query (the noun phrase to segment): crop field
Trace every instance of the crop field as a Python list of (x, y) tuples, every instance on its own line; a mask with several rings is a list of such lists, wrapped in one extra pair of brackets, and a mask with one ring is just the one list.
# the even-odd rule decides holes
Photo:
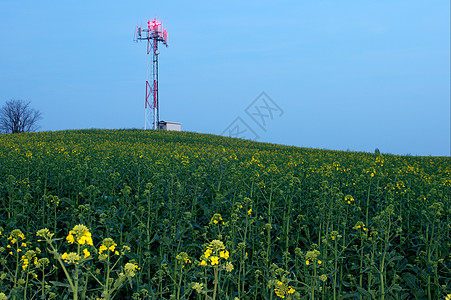
[(310, 149), (268, 144), (195, 133), (133, 130), (78, 130), (68, 131), (0, 135), (0, 299), (240, 299), (451, 299), (451, 162), (449, 157), (420, 157)]

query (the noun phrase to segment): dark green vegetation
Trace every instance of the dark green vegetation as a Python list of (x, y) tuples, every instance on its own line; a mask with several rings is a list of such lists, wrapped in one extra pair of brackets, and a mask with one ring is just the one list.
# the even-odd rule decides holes
[[(79, 297), (133, 299), (276, 299), (280, 297), (300, 299), (441, 299), (451, 292), (451, 165), (449, 157), (418, 157), (318, 150), (258, 143), (215, 136), (181, 132), (125, 130), (83, 130), (9, 135), (0, 135), (0, 251), (0, 291), (11, 297), (37, 299), (58, 295), (58, 299)], [(78, 224), (84, 224), (92, 235), (93, 245), (77, 240), (70, 244), (69, 232)], [(35, 234), (44, 227), (54, 234), (55, 251)], [(106, 237), (118, 244), (102, 259), (99, 254)], [(60, 256), (71, 252), (80, 257), (71, 262)], [(128, 262), (141, 268), (132, 274), (125, 267)], [(113, 293), (107, 295), (116, 282), (121, 283)], [(38, 264), (34, 261), (47, 258), (49, 264)], [(75, 293), (68, 278), (79, 285)], [(131, 251), (122, 251), (125, 244)], [(24, 260), (25, 252), (30, 259)]]

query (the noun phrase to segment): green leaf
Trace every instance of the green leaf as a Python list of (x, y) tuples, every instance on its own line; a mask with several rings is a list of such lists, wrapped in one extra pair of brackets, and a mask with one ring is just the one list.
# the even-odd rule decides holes
[(48, 281), (55, 286), (64, 287), (69, 288), (67, 289), (71, 289), (71, 286), (68, 284), (56, 281)]
[(372, 294), (363, 288), (359, 286), (357, 286), (357, 289), (360, 293), (361, 294), (363, 295), (365, 299), (373, 299), (372, 296)]

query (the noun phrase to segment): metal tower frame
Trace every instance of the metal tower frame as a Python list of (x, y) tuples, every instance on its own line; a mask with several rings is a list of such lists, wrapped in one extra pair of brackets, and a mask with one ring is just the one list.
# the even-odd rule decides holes
[[(147, 28), (143, 28), (140, 26), (136, 26), (134, 41), (137, 42), (141, 40), (147, 40), (147, 76), (146, 83), (145, 106), (145, 120), (144, 129), (146, 130), (151, 124), (151, 129), (158, 130), (159, 118), (159, 107), (158, 84), (158, 58), (159, 52), (158, 47), (158, 43), (161, 42), (167, 47), (168, 45), (167, 41), (168, 37), (167, 31), (163, 29), (162, 23), (155, 19), (151, 22), (149, 19)], [(149, 59), (150, 55), (152, 59)]]

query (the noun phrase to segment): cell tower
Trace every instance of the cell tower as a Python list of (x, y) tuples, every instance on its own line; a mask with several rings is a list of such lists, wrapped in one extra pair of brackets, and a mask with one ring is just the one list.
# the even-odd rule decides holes
[[(137, 25), (135, 32), (134, 41), (137, 42), (141, 40), (147, 40), (147, 74), (146, 85), (145, 108), (145, 124), (144, 129), (149, 129), (150, 124), (152, 129), (158, 129), (159, 117), (159, 108), (158, 85), (158, 58), (159, 52), (158, 47), (158, 43), (161, 42), (167, 47), (168, 34), (166, 30), (163, 30), (162, 23), (155, 19), (152, 21), (148, 21), (147, 29)], [(152, 66), (152, 70), (150, 71), (151, 66)]]

